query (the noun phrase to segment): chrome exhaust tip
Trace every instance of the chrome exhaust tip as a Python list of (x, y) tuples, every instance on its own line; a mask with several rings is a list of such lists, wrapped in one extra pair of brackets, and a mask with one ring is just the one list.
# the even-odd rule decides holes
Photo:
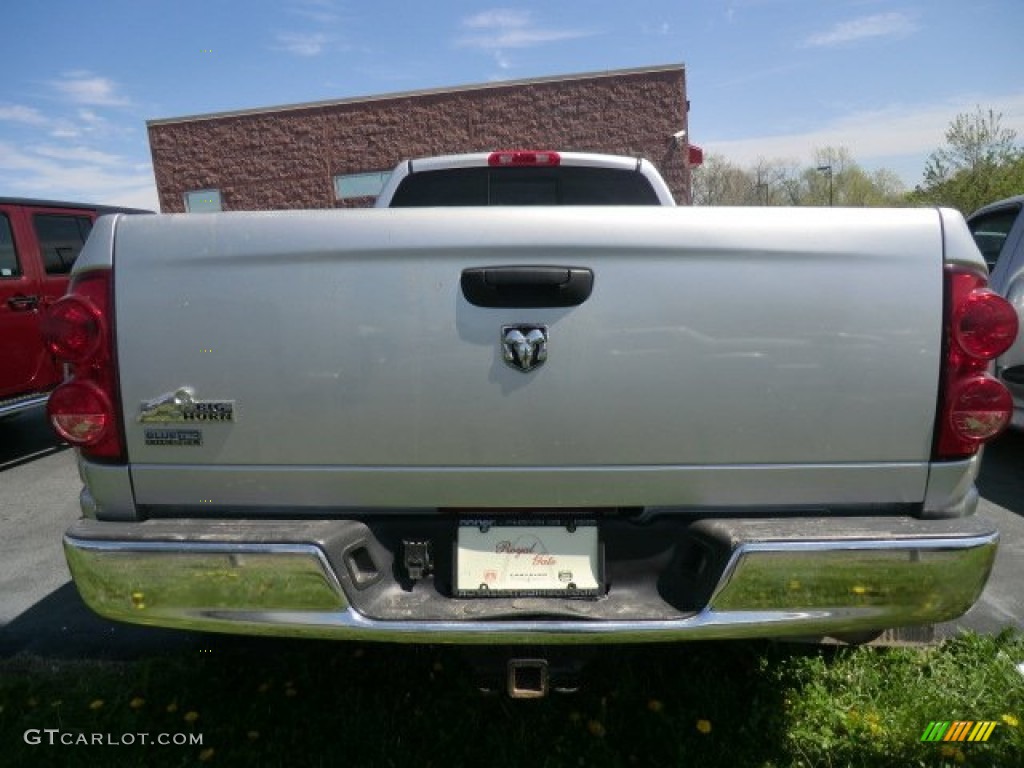
[(509, 697), (515, 699), (533, 699), (544, 698), (550, 691), (550, 677), (548, 660), (542, 659), (509, 659), (507, 667), (507, 692)]

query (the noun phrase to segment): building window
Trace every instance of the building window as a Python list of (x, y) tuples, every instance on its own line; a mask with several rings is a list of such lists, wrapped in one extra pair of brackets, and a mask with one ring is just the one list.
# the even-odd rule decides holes
[(375, 197), (379, 195), (390, 175), (390, 171), (376, 171), (366, 173), (339, 175), (334, 177), (335, 194), (338, 199), (344, 199), (368, 197)]
[(185, 193), (185, 207), (187, 212), (217, 212), (223, 210), (220, 189), (206, 189), (202, 190), (190, 191)]
[(42, 214), (33, 215), (34, 227), (42, 254), (46, 273), (52, 275), (61, 275), (69, 273), (92, 228), (92, 220), (87, 216)]

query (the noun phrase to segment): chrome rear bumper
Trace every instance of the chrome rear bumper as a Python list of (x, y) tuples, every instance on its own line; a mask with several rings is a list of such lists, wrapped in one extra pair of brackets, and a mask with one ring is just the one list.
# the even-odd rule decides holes
[[(71, 573), (87, 605), (104, 617), (133, 623), (233, 633), (431, 643), (577, 643), (665, 641), (691, 639), (824, 636), (946, 621), (965, 613), (981, 594), (994, 560), (999, 533), (987, 522), (976, 518), (924, 521), (903, 517), (859, 518), (716, 519), (685, 523), (696, 547), (712, 554), (695, 560), (694, 571), (709, 570), (708, 595), (692, 610), (678, 611), (674, 617), (619, 620), (587, 617), (587, 601), (574, 601), (576, 616), (544, 615), (551, 604), (539, 599), (513, 599), (501, 618), (422, 619), (413, 608), (392, 619), (373, 618), (356, 608), (363, 586), (348, 571), (346, 552), (352, 548), (338, 530), (362, 525), (353, 521), (282, 522), (173, 520), (138, 523), (80, 521), (65, 534), (64, 545)], [(433, 596), (459, 615), (472, 616), (479, 601)], [(614, 579), (609, 587), (609, 600), (617, 588)], [(392, 563), (381, 576), (388, 581)]]

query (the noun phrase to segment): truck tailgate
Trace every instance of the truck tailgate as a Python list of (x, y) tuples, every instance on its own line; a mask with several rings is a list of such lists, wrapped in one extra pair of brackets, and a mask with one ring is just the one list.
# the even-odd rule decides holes
[[(939, 378), (942, 318), (942, 231), (935, 210), (495, 208), (241, 213), (124, 218), (117, 223), (114, 260), (118, 360), (128, 451), (138, 504), (351, 507), (599, 506), (912, 503), (924, 498)], [(592, 269), (594, 291), (579, 307), (485, 308), (469, 304), (459, 283), (463, 269), (510, 265), (554, 265)], [(198, 401), (232, 402), (233, 419), (157, 425), (139, 422), (142, 404), (186, 386)], [(547, 329), (548, 360), (528, 373), (510, 367), (503, 357), (502, 328), (525, 324)], [(167, 445), (152, 436), (158, 428), (199, 431), (202, 445)]]

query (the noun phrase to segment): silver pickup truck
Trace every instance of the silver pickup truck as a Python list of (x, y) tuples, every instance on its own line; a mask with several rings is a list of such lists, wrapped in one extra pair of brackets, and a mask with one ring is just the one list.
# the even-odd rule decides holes
[(890, 627), (945, 621), (966, 611), (982, 591), (995, 555), (997, 531), (974, 515), (980, 448), (1010, 420), (1012, 400), (989, 366), (1017, 336), (1017, 315), (986, 286), (986, 266), (961, 216), (951, 210), (756, 209), (597, 205), (267, 212), (105, 217), (99, 221), (76, 265), (71, 293), (49, 311), (47, 329), (52, 350), (69, 363), (71, 377), (49, 398), (51, 420), (80, 451), (83, 517), (63, 539), (71, 572), (87, 604), (104, 616), (131, 622), (227, 632), (419, 642), (492, 643), (613, 643), (707, 638), (856, 636)]

